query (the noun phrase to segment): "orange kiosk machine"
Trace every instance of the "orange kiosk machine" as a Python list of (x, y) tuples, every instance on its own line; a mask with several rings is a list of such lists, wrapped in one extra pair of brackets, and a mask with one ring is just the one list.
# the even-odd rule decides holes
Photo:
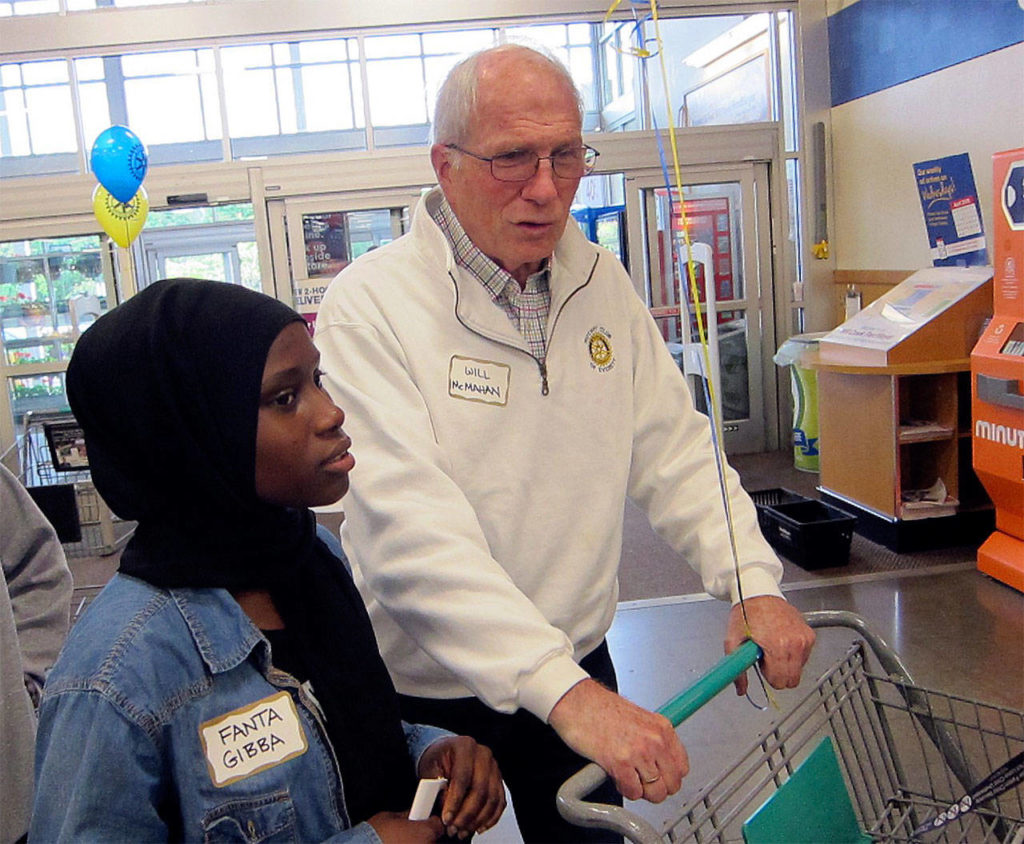
[(978, 550), (978, 568), (985, 573), (1024, 592), (1024, 148), (994, 154), (993, 191), (995, 195), (993, 308), (994, 315), (971, 354), (974, 469), (993, 501), (996, 511), (996, 529)]

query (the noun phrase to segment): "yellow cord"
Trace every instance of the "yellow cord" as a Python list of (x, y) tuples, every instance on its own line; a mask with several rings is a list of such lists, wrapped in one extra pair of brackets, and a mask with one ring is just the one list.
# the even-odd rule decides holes
[[(753, 639), (743, 595), (730, 499), (725, 481), (723, 429), (717, 406), (715, 381), (710, 376), (712, 371), (708, 344), (703, 315), (699, 306), (699, 296), (692, 245), (687, 221), (676, 133), (673, 118), (674, 113), (660, 30), (656, 0), (649, 0), (657, 52), (664, 88), (669, 140), (681, 226), (686, 253), (686, 269), (705, 369), (709, 394), (708, 414), (714, 429), (715, 455), (719, 478), (736, 583), (738, 601), (743, 616), (744, 636)], [(778, 704), (764, 680), (759, 669), (755, 666), (757, 676), (768, 700), (777, 709)], [(640, 58), (649, 58), (651, 52), (642, 47), (630, 52)], [(622, 1), (614, 0), (605, 17), (606, 23)], [(645, 85), (644, 90), (650, 106), (649, 87)], [(705, 278), (705, 285), (714, 283), (714, 278)], [(670, 237), (676, 238), (669, 220)], [(681, 308), (681, 317), (686, 309)], [(685, 330), (690, 331), (687, 323)]]

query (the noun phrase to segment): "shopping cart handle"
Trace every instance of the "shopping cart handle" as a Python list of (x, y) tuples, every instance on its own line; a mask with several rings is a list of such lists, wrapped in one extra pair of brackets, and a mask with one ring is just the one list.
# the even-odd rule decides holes
[(660, 707), (657, 712), (669, 719), (673, 726), (678, 726), (729, 685), (761, 658), (762, 654), (761, 648), (752, 640), (747, 640), (732, 652), (721, 659), (693, 685)]
[[(601, 785), (607, 778), (606, 771), (592, 762), (564, 782), (558, 792), (556, 801), (561, 817), (579, 826), (620, 830), (634, 841), (660, 840), (658, 832), (644, 821), (621, 807), (589, 802), (582, 800)], [(674, 726), (678, 726), (729, 685), (762, 657), (761, 647), (749, 639), (718, 662), (695, 683), (659, 708), (657, 712), (667, 718)]]

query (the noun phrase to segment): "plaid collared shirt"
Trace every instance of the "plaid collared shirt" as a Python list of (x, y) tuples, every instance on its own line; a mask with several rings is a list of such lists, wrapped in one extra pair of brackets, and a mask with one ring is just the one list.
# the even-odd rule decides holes
[(546, 260), (541, 269), (529, 277), (524, 288), (507, 272), (486, 255), (472, 242), (459, 222), (446, 198), (443, 198), (431, 215), (451, 245), (456, 263), (470, 272), (488, 291), (492, 299), (505, 313), (526, 341), (535, 358), (544, 362), (546, 354), (546, 327), (550, 309), (549, 264)]

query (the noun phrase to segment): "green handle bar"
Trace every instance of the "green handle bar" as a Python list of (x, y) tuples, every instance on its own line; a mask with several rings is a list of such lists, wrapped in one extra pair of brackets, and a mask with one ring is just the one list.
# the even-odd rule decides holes
[[(591, 762), (567, 780), (559, 790), (556, 801), (560, 814), (569, 821), (581, 826), (617, 830), (633, 841), (661, 841), (658, 833), (649, 823), (619, 806), (587, 802), (583, 799), (603, 783), (608, 775), (597, 765)], [(730, 654), (724, 657), (698, 680), (695, 684), (669, 701), (656, 711), (676, 726), (691, 716), (762, 657), (761, 648), (754, 642), (748, 640)]]
[(674, 726), (678, 726), (712, 699), (762, 657), (762, 650), (753, 640), (747, 640), (735, 650), (724, 657), (710, 669), (693, 685), (660, 707), (657, 712), (669, 719)]

